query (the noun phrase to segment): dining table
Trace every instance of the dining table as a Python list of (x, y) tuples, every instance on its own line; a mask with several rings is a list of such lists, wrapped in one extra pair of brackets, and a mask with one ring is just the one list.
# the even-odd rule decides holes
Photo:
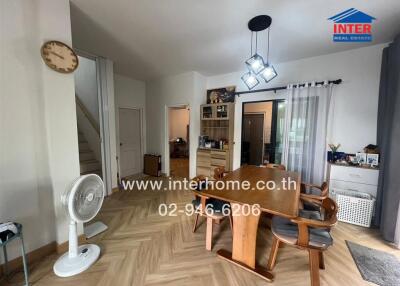
[(201, 191), (194, 191), (196, 195), (201, 197), (203, 202), (210, 198), (222, 200), (230, 203), (230, 209), (233, 219), (233, 234), (232, 251), (221, 249), (217, 251), (218, 257), (222, 258), (246, 270), (251, 272), (267, 281), (272, 282), (274, 278), (273, 274), (263, 267), (256, 263), (256, 242), (258, 225), (260, 218), (262, 212), (288, 218), (296, 218), (298, 215), (301, 179), (298, 173), (250, 165), (245, 165), (229, 173), (222, 179), (223, 183), (218, 183)]

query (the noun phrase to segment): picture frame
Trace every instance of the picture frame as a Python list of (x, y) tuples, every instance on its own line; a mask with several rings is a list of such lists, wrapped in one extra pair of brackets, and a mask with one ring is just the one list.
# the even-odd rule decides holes
[(367, 155), (366, 153), (358, 152), (356, 154), (356, 160), (360, 165), (368, 163), (367, 162)]
[(371, 167), (378, 166), (379, 164), (379, 154), (367, 154), (367, 163), (371, 165)]
[(219, 103), (234, 102), (235, 98), (236, 86), (227, 86), (229, 87), (225, 87), (212, 89), (207, 90), (207, 104)]

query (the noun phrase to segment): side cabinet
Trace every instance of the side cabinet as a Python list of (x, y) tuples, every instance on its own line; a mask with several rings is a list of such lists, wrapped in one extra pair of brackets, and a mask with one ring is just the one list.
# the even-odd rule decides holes
[(199, 148), (197, 151), (197, 175), (203, 175), (208, 177), (212, 177), (214, 173), (214, 169), (221, 166), (225, 166), (225, 170), (230, 171), (230, 159), (229, 152), (223, 150), (211, 149), (203, 149)]
[(198, 149), (197, 152), (197, 168), (196, 172), (198, 176), (201, 175), (203, 175), (207, 177), (210, 177), (211, 173), (210, 171), (211, 169), (211, 154), (210, 150)]
[(329, 164), (329, 186), (331, 190), (352, 191), (361, 192), (370, 194), (376, 198), (377, 194), (378, 183), (379, 171), (378, 169), (354, 167), (350, 166), (342, 166), (333, 164)]

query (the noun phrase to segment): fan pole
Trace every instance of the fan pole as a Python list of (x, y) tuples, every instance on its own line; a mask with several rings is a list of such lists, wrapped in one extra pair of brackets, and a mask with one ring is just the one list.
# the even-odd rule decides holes
[(72, 258), (77, 257), (78, 253), (78, 247), (77, 228), (77, 224), (74, 220), (70, 220), (69, 231), (69, 258)]

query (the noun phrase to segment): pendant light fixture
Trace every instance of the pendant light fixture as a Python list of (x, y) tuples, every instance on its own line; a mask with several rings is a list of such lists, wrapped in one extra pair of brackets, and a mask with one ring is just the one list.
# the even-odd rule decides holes
[(249, 89), (250, 90), (252, 89), (259, 84), (259, 80), (257, 79), (256, 75), (255, 75), (250, 71), (246, 73), (245, 73), (241, 78), (246, 85)]
[[(247, 66), (249, 71), (244, 74), (241, 78), (246, 85), (250, 90), (257, 86), (260, 82), (257, 77), (258, 75), (266, 81), (264, 82), (268, 82), (277, 76), (277, 72), (273, 66), (269, 61), (269, 38), (270, 26), (272, 22), (272, 18), (267, 15), (260, 15), (251, 19), (248, 24), (248, 27), (251, 32), (251, 49), (250, 58), (245, 62)], [(266, 30), (268, 29), (267, 56), (265, 63), (262, 56), (258, 54), (258, 32)], [(253, 54), (253, 33), (255, 33), (255, 51)]]

